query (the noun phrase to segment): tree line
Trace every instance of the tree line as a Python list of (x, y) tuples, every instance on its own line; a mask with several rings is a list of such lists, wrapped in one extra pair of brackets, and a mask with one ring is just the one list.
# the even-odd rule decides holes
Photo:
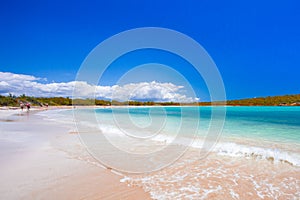
[(108, 106), (115, 105), (122, 106), (126, 105), (133, 106), (153, 106), (157, 105), (164, 106), (194, 105), (204, 106), (215, 105), (220, 105), (243, 106), (300, 106), (300, 94), (293, 95), (275, 96), (261, 97), (255, 98), (251, 98), (236, 100), (229, 100), (225, 102), (207, 102), (185, 103), (171, 102), (137, 101), (126, 101), (122, 102), (114, 100), (112, 101), (108, 100), (94, 99), (74, 99), (67, 97), (35, 97), (23, 95), (17, 96), (10, 94), (7, 96), (0, 95), (0, 106), (18, 106), (22, 103), (29, 103), (34, 106), (42, 106), (46, 105), (53, 106), (58, 106), (87, 105), (91, 105)]
[[(228, 100), (224, 103), (225, 102), (214, 102), (214, 103), (223, 105), (238, 106), (300, 106), (300, 94), (297, 94), (293, 95), (273, 96), (262, 97), (250, 98), (235, 100)], [(200, 102), (199, 105), (212, 105), (212, 103), (210, 102)]]
[(180, 103), (172, 102), (160, 102), (148, 101), (144, 102), (140, 101), (125, 101), (123, 102), (114, 100), (112, 101), (108, 100), (96, 99), (72, 99), (68, 97), (39, 97), (27, 96), (24, 94), (19, 96), (15, 96), (15, 95), (10, 94), (7, 96), (0, 95), (0, 106), (10, 106), (15, 107), (20, 105), (20, 103), (29, 103), (34, 106), (43, 106), (47, 105), (52, 106), (65, 106), (80, 105), (85, 106), (89, 105), (106, 106), (116, 105), (119, 106), (123, 106), (127, 105), (132, 106), (148, 106), (161, 105), (165, 106), (170, 105), (180, 105)]

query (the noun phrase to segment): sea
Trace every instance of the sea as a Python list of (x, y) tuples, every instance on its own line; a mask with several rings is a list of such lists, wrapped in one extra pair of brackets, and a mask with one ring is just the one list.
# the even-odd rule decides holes
[(61, 121), (72, 120), (74, 124), (82, 143), (94, 158), (102, 165), (121, 176), (120, 181), (125, 183), (130, 187), (141, 187), (150, 194), (153, 199), (300, 199), (300, 107), (231, 106), (164, 106), (136, 107), (108, 107), (97, 108), (79, 108), (52, 113)]

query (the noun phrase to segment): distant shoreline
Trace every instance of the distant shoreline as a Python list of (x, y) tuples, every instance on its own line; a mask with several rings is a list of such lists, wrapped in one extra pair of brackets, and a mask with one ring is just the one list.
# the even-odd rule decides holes
[(18, 97), (13, 95), (5, 96), (0, 96), (0, 107), (10, 107), (11, 109), (18, 108), (21, 103), (30, 103), (32, 108), (62, 107), (71, 108), (69, 107), (94, 106), (100, 106), (104, 107), (111, 106), (300, 106), (300, 94), (294, 94), (296, 95), (273, 96), (264, 97), (250, 98), (235, 100), (218, 101), (210, 102), (193, 102), (189, 103), (171, 102), (141, 101), (129, 100), (131, 101), (117, 101), (113, 100), (111, 101), (107, 100), (93, 99), (73, 99), (66, 97), (31, 97), (23, 95)]
[[(253, 105), (221, 105), (215, 104), (217, 105), (158, 105), (148, 106), (140, 105), (142, 106), (126, 105), (121, 105), (101, 106), (95, 105), (93, 106), (89, 105), (61, 106), (50, 106), (47, 108), (43, 107), (39, 107), (35, 106), (30, 109), (30, 111), (43, 111), (57, 109), (75, 109), (94, 108), (128, 108), (128, 107), (132, 108), (136, 108), (141, 107), (139, 108), (146, 107), (197, 107), (195, 106), (202, 107), (296, 107), (300, 106), (300, 105)], [(0, 110), (21, 110), (20, 107), (16, 107), (0, 106)], [(26, 111), (24, 108), (24, 112)]]

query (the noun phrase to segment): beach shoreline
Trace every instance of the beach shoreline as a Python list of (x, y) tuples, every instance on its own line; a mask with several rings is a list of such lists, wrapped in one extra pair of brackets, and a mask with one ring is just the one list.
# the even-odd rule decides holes
[[(108, 169), (102, 167), (90, 156), (82, 145), (77, 135), (70, 132), (73, 128), (70, 124), (63, 124), (53, 121), (45, 120), (46, 117), (38, 114), (43, 114), (44, 109), (33, 108), (29, 112), (9, 109), (0, 109), (1, 127), (0, 125), (1, 134), (0, 143), (2, 147), (0, 155), (0, 171), (1, 181), (0, 198), (3, 199), (105, 199), (151, 199), (149, 194), (139, 187), (128, 187), (126, 183), (120, 182), (121, 176), (115, 174)], [(48, 110), (59, 109), (70, 109), (65, 107), (49, 107)]]
[[(141, 174), (132, 174), (120, 173), (109, 167), (104, 166), (89, 154), (85, 146), (79, 139), (75, 124), (71, 107), (60, 107), (50, 107), (46, 110), (36, 108), (30, 111), (10, 110), (0, 110), (0, 148), (0, 160), (1, 164), (0, 175), (2, 179), (0, 190), (0, 199), (53, 199), (53, 197), (60, 199), (178, 199), (186, 198), (193, 199), (285, 199), (292, 199), (300, 196), (299, 189), (300, 184), (298, 151), (299, 145), (295, 142), (294, 148), (290, 148), (291, 140), (282, 144), (271, 140), (265, 141), (258, 138), (232, 137), (222, 138), (206, 158), (199, 158), (199, 148), (192, 143), (182, 157), (160, 170)], [(89, 119), (97, 114), (101, 123), (96, 126), (105, 134), (115, 134), (111, 129), (104, 129), (111, 113), (104, 106), (80, 106), (75, 109), (84, 115), (79, 120), (86, 129), (89, 125)], [(135, 153), (141, 150), (153, 150), (155, 146), (140, 143), (135, 146), (129, 146)], [(248, 113), (249, 108), (234, 108), (229, 109), (228, 122), (233, 123), (231, 116), (238, 110), (239, 114)], [(239, 124), (229, 124), (228, 132), (238, 128), (239, 134), (250, 130), (248, 124), (244, 128)], [(269, 112), (271, 108), (262, 107), (256, 112), (260, 112), (260, 116)], [(164, 140), (151, 142), (151, 144), (168, 145), (169, 140)], [(290, 119), (291, 127), (298, 131), (298, 124)], [(116, 109), (116, 115), (123, 115), (123, 106)], [(138, 113), (150, 109), (137, 106), (142, 109), (130, 110)], [(270, 130), (284, 130), (273, 123)], [(164, 161), (167, 155), (163, 154), (157, 158)], [(116, 154), (110, 151), (108, 155), (115, 158)], [(179, 108), (168, 107), (169, 111), (174, 111)], [(11, 188), (18, 188), (17, 193), (12, 192)], [(181, 144), (169, 143), (175, 147)], [(286, 111), (290, 109), (287, 108), (279, 108)], [(125, 139), (120, 142), (127, 144)], [(249, 118), (248, 123), (254, 121)], [(94, 112), (93, 108), (100, 109)], [(125, 158), (122, 162), (128, 162)]]

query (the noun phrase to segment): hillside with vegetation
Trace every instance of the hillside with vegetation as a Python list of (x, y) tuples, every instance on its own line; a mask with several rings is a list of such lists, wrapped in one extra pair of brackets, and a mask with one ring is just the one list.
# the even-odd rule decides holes
[(47, 106), (45, 105), (54, 106), (69, 106), (76, 105), (85, 106), (90, 105), (105, 106), (116, 105), (120, 106), (124, 105), (137, 106), (149, 106), (160, 105), (164, 106), (171, 105), (180, 105), (180, 103), (170, 102), (157, 102), (149, 101), (145, 102), (137, 101), (129, 101), (121, 102), (113, 100), (113, 101), (106, 100), (92, 99), (72, 99), (68, 97), (33, 97), (24, 95), (24, 94), (20, 96), (17, 96), (10, 94), (8, 96), (4, 96), (0, 95), (0, 106), (7, 106), (16, 107), (20, 105), (20, 103), (29, 103), (33, 106)]
[[(273, 96), (264, 97), (250, 98), (243, 99), (237, 100), (228, 100), (226, 101), (226, 105), (237, 106), (300, 106), (300, 94), (296, 94), (296, 95)], [(211, 105), (211, 102), (200, 102), (199, 105)], [(220, 102), (214, 102), (217, 104), (223, 104), (224, 106), (224, 103)]]
[(250, 98), (250, 99), (237, 100), (227, 101), (227, 104), (230, 105), (254, 105), (275, 106), (296, 106), (296, 105), (300, 106), (300, 94), (296, 95), (291, 95), (267, 97)]
[[(33, 106), (43, 106), (47, 105), (52, 106), (61, 106), (84, 105), (92, 105), (105, 106), (116, 105), (123, 106), (121, 105), (140, 106), (152, 106), (159, 105), (164, 106), (183, 105), (179, 103), (175, 102), (157, 102), (149, 101), (145, 102), (137, 101), (127, 101), (123, 102), (115, 101), (104, 100), (94, 99), (72, 99), (68, 97), (33, 97), (24, 95), (16, 96), (11, 94), (7, 96), (0, 95), (0, 106), (7, 106), (16, 107), (20, 105), (20, 103), (29, 103)], [(244, 99), (236, 100), (228, 100), (226, 103), (222, 102), (213, 102), (215, 103), (207, 102), (203, 102), (187, 104), (182, 104), (185, 105), (197, 105), (201, 106), (214, 105), (220, 105), (243, 106), (300, 106), (300, 93), (295, 95), (273, 96), (253, 98)]]

